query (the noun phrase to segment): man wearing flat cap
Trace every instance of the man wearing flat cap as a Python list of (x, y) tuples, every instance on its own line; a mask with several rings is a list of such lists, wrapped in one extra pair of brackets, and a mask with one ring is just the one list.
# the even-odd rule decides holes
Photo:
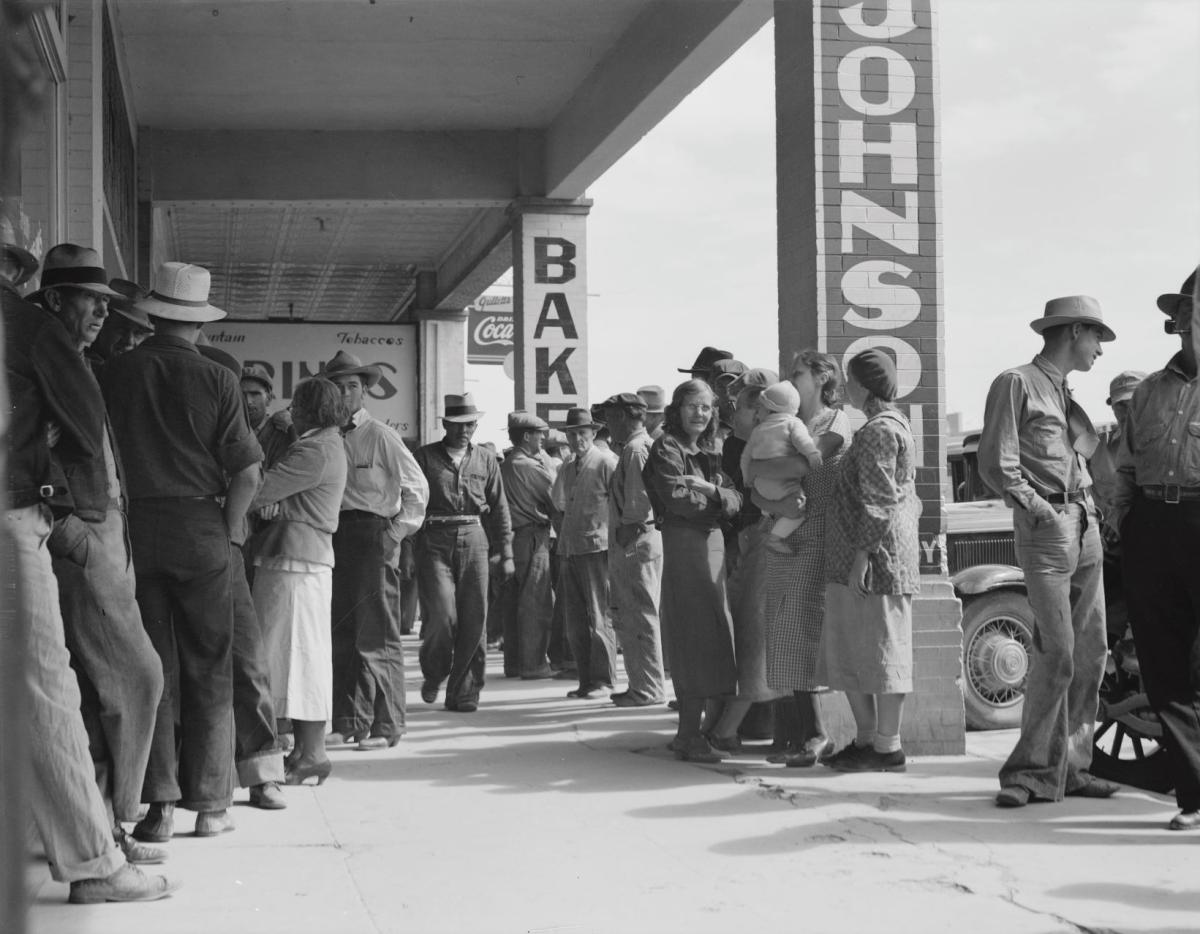
[(1131, 398), (1119, 460), (1113, 510), (1107, 521), (1121, 536), (1123, 578), (1143, 685), (1161, 727), (1167, 766), (1180, 811), (1167, 825), (1173, 830), (1200, 830), (1200, 560), (1200, 379), (1197, 372), (1197, 346), (1200, 342), (1200, 324), (1196, 310), (1196, 272), (1191, 273), (1179, 292), (1160, 295), (1157, 306), (1168, 316), (1166, 331), (1179, 336), (1180, 348), (1162, 368), (1139, 383)]
[(608, 696), (612, 691), (616, 669), (616, 638), (608, 618), (609, 598), (608, 558), (609, 538), (608, 487), (618, 459), (615, 454), (594, 444), (599, 425), (593, 421), (589, 408), (576, 407), (568, 410), (565, 423), (559, 426), (566, 434), (575, 458), (559, 470), (553, 490), (554, 506), (563, 516), (556, 550), (562, 561), (562, 592), (564, 596), (564, 629), (577, 666), (578, 686), (566, 695), (574, 699), (594, 699)]
[(454, 712), (475, 713), (485, 679), (487, 597), (492, 568), (496, 567), (496, 577), (504, 581), (514, 573), (511, 521), (497, 457), (470, 442), (481, 416), (470, 393), (445, 395), (443, 419), (444, 438), (418, 449), (415, 457), (429, 484), (429, 507), (417, 545), (417, 577), (422, 616), (421, 668), (424, 679), (420, 695), (425, 703), (435, 703), (442, 684), (446, 684), (445, 709)]
[(548, 654), (553, 607), (550, 561), (551, 530), (554, 509), (551, 492), (556, 472), (555, 463), (542, 449), (543, 439), (548, 435), (549, 427), (545, 421), (528, 412), (516, 411), (508, 415), (508, 434), (512, 447), (501, 464), (503, 486), (510, 513), (513, 531), (514, 576), (502, 585), (500, 612), (503, 630), (505, 675), (529, 680), (552, 677)]
[(416, 460), (397, 431), (371, 415), (364, 406), (366, 394), (383, 376), (379, 365), (364, 363), (343, 349), (325, 364), (324, 375), (339, 387), (349, 420), (342, 431), (347, 457), (347, 480), (333, 542), (335, 561), (332, 586), (333, 730), (361, 751), (384, 749), (397, 744), (406, 730), (406, 693), (400, 619), (400, 570), (401, 542), (421, 527), (430, 491)]
[(638, 707), (663, 703), (665, 693), (659, 612), (662, 566), (662, 540), (641, 472), (648, 460), (652, 442), (644, 426), (646, 406), (640, 394), (618, 393), (601, 402), (606, 422), (621, 450), (609, 484), (609, 539), (608, 562), (614, 630), (620, 642), (628, 684), (626, 690), (612, 694), (612, 700), (617, 707)]
[(135, 349), (106, 362), (101, 382), (128, 475), (129, 527), (142, 621), (162, 661), (165, 683), (142, 797), (152, 805), (133, 833), (139, 840), (162, 843), (172, 838), (175, 805), (197, 812), (195, 834), (205, 838), (234, 829), (228, 812), (233, 788), (233, 547), (244, 544), (246, 511), (258, 486), (262, 450), (246, 422), (236, 374), (202, 356), (195, 345), (203, 323), (224, 319), (226, 312), (208, 303), (211, 281), (208, 269), (181, 262), (166, 262), (156, 271), (153, 291), (136, 305), (154, 321), (155, 333)]
[(1074, 400), (1066, 381), (1071, 371), (1090, 372), (1105, 343), (1116, 339), (1094, 297), (1072, 296), (1048, 301), (1043, 316), (1030, 324), (1043, 339), (1043, 349), (1031, 363), (1005, 371), (993, 381), (988, 394), (978, 457), (983, 480), (1013, 508), (1015, 546), (1035, 620), (1030, 669), (1026, 684), (1020, 738), (999, 774), (1001, 789), (995, 800), (1000, 807), (1021, 807), (1033, 799), (1060, 801), (1064, 795), (1109, 798), (1119, 787), (1090, 775), (1092, 736), (1107, 653), (1102, 577), (1103, 556), (1097, 507), (1086, 462), (1100, 442), (1089, 418)]
[(274, 399), (273, 382), (267, 370), (262, 364), (253, 363), (242, 368), (240, 376), (240, 388), (248, 421), (264, 452), (263, 470), (270, 469), (281, 459), (292, 443), (298, 439), (297, 430), (289, 423), (285, 424), (283, 420), (272, 418), (268, 407)]
[[(131, 841), (118, 820), (135, 817), (162, 678), (157, 658), (144, 633), (133, 597), (132, 574), (121, 580), (128, 585), (104, 608), (123, 610), (113, 625), (118, 638), (129, 633), (135, 646), (134, 665), (148, 658), (141, 703), (133, 695), (131, 717), (146, 736), (132, 738), (138, 748), (123, 750), (120, 777), (113, 774), (103, 742), (97, 699), (81, 703), (81, 687), (92, 684), (90, 673), (70, 667), (57, 579), (47, 545), (54, 518), (51, 501), (67, 494), (64, 464), (81, 471), (82, 479), (65, 512), (60, 499), (58, 513), (84, 526), (83, 536), (91, 541), (90, 522), (108, 519), (107, 465), (114, 449), (106, 434), (105, 415), (98, 389), (80, 353), (81, 345), (59, 318), (20, 297), (15, 287), (38, 271), (34, 255), (12, 242), (7, 222), (0, 222), (5, 242), (0, 253), (0, 305), (2, 309), (7, 383), (8, 500), (4, 520), (7, 539), (1, 571), (7, 587), (17, 583), (18, 612), (0, 613), (0, 640), (8, 651), (18, 651), (32, 741), (28, 743), (31, 811), (55, 880), (71, 884), (71, 900), (148, 900), (168, 894), (175, 886), (162, 877), (145, 876), (126, 856), (161, 861), (166, 852)], [(106, 281), (102, 270), (66, 266), (50, 279), (85, 287)], [(46, 427), (52, 421), (57, 427), (53, 451)], [(77, 557), (87, 564), (91, 549), (86, 543)], [(127, 555), (123, 542), (114, 555)], [(98, 614), (89, 621), (103, 627)]]

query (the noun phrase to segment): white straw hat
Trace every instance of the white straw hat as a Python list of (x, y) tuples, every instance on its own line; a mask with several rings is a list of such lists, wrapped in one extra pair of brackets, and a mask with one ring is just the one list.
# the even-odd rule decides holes
[(167, 320), (196, 323), (212, 322), (226, 317), (226, 312), (208, 303), (211, 281), (209, 270), (199, 266), (180, 262), (166, 262), (159, 267), (155, 275), (154, 286), (148, 297), (137, 301), (134, 306), (152, 316)]

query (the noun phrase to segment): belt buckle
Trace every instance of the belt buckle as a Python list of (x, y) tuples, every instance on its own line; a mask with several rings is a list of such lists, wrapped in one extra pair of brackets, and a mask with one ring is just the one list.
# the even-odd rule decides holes
[(55, 492), (54, 486), (50, 484), (45, 484), (40, 486), (38, 492), (41, 499), (49, 499), (53, 497)]
[(1181, 487), (1177, 484), (1165, 484), (1163, 488), (1164, 494), (1164, 502), (1170, 504), (1179, 504), (1181, 501)]

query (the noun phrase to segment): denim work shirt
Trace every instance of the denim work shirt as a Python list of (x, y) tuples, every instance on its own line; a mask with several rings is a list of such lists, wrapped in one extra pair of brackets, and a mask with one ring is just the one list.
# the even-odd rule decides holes
[(417, 448), (414, 459), (427, 480), (429, 492), (427, 517), (478, 515), (488, 536), (490, 555), (508, 559), (512, 557), (512, 532), (509, 509), (505, 495), (498, 460), (490, 453), (470, 443), (457, 466), (445, 449), (443, 440)]
[(1119, 454), (1114, 497), (1114, 514), (1108, 521), (1115, 528), (1128, 510), (1138, 487), (1149, 485), (1178, 485), (1183, 487), (1200, 488), (1200, 376), (1188, 377), (1182, 368), (1182, 355), (1176, 354), (1163, 369), (1150, 375), (1137, 387), (1131, 400), (1124, 441)]
[(1045, 497), (1052, 494), (1067, 493), (1092, 485), (1085, 459), (1093, 454), (1099, 440), (1083, 409), (1071, 399), (1064, 375), (1040, 353), (1031, 363), (1005, 371), (996, 378), (989, 389), (978, 453), (979, 469), (984, 482), (1008, 503), (1043, 519), (1055, 511)]
[(593, 445), (588, 451), (560, 469), (553, 490), (554, 505), (563, 515), (556, 553), (563, 556), (582, 555), (608, 550), (608, 488), (618, 460), (612, 451)]
[(370, 512), (391, 520), (399, 538), (403, 538), (417, 531), (422, 525), (429, 496), (429, 487), (422, 471), (401, 437), (394, 429), (370, 415), (365, 408), (361, 408), (352, 415), (351, 424), (343, 434), (348, 467), (347, 477), (341, 509)]
[(656, 519), (642, 473), (649, 458), (652, 441), (645, 428), (640, 428), (622, 446), (609, 486), (610, 513), (609, 517), (610, 531), (615, 532), (616, 527), (623, 525), (651, 527)]

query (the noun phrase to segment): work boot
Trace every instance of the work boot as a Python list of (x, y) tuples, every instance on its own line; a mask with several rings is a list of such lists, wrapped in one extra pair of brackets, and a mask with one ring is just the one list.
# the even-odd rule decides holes
[(287, 804), (278, 782), (271, 781), (249, 787), (249, 802), (251, 806), (268, 810), (285, 809)]
[(159, 875), (148, 876), (137, 867), (127, 863), (108, 877), (77, 880), (70, 884), (69, 902), (73, 904), (90, 904), (108, 902), (127, 902), (156, 900), (170, 895), (180, 887), (180, 883)]
[(175, 802), (153, 802), (150, 806), (146, 816), (136, 824), (132, 834), (135, 840), (151, 843), (164, 843), (170, 841), (173, 835), (173, 818), (175, 806)]
[(127, 833), (121, 825), (117, 824), (113, 830), (114, 839), (124, 854), (127, 862), (140, 865), (153, 864), (159, 864), (165, 861), (168, 854), (164, 848), (145, 844), (137, 841)]
[(234, 824), (226, 809), (211, 811), (202, 811), (197, 814), (194, 831), (194, 835), (198, 837), (211, 837), (234, 830)]

